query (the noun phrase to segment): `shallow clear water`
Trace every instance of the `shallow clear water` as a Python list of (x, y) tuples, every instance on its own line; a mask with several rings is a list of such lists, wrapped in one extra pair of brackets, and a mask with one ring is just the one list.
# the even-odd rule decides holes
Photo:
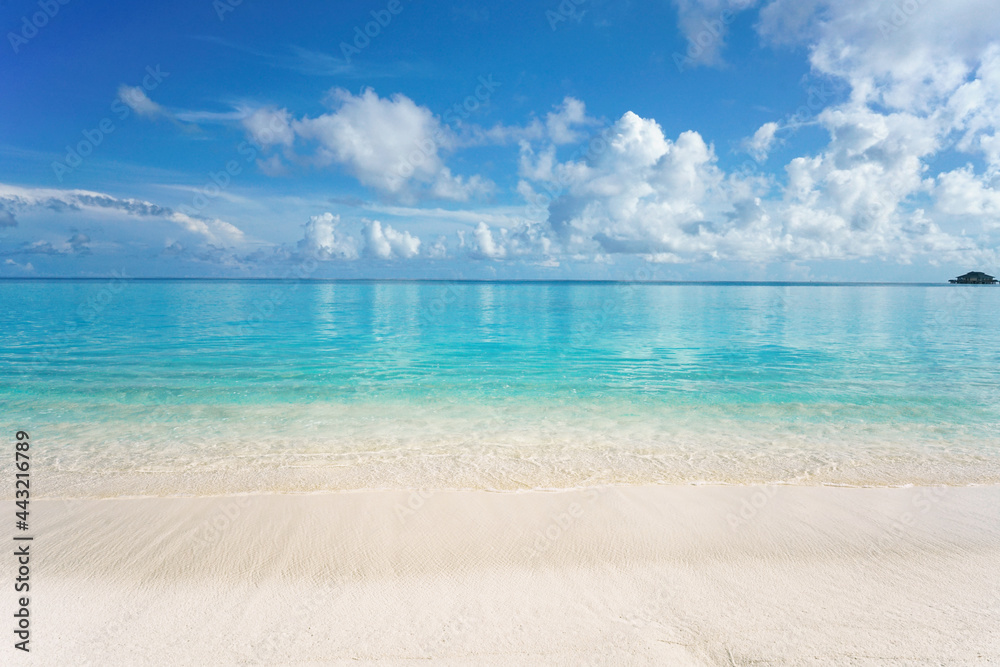
[(200, 281), (59, 281), (1, 281), (0, 399), (6, 429), (27, 429), (37, 444), (35, 469), (48, 495), (309, 490), (380, 487), (545, 488), (605, 483), (838, 483), (842, 484), (989, 483), (1000, 481), (1000, 288), (974, 286), (324, 282)]

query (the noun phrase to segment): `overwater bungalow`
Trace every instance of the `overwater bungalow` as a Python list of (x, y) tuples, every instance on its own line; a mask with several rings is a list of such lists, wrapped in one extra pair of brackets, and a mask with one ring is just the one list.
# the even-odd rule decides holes
[(950, 283), (955, 284), (997, 284), (998, 282), (994, 277), (982, 272), (970, 272), (955, 279), (949, 280)]

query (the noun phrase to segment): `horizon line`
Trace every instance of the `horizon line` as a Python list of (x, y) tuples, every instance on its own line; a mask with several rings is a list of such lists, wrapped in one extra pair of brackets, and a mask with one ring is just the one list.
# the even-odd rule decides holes
[(373, 282), (418, 283), (544, 284), (632, 284), (665, 285), (719, 285), (850, 286), (940, 286), (953, 286), (947, 279), (941, 282), (862, 281), (726, 280), (662, 280), (570, 279), (486, 279), (464, 278), (296, 278), (262, 277), (127, 277), (111, 275), (107, 276), (0, 276), (0, 281), (16, 282), (25, 281), (106, 281), (110, 280), (160, 282), (283, 282), (294, 283), (311, 282), (318, 283), (349, 282), (360, 283)]

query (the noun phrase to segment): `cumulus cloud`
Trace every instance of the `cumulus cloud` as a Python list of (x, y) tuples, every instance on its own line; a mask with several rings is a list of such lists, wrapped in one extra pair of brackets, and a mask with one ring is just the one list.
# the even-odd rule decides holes
[[(775, 0), (762, 10), (759, 29), (763, 37), (773, 42), (799, 41), (808, 44), (811, 64), (818, 73), (843, 79), (852, 91), (847, 101), (822, 111), (817, 120), (830, 134), (830, 143), (818, 155), (796, 158), (788, 165), (783, 214), (787, 231), (800, 239), (809, 237), (812, 255), (909, 257), (916, 253), (961, 253), (970, 243), (954, 235), (971, 223), (982, 232), (989, 231), (996, 214), (997, 193), (991, 179), (998, 165), (994, 139), (1000, 115), (1000, 48), (995, 41), (1000, 29), (1000, 18), (987, 0), (961, 0), (951, 3), (882, 3), (871, 0), (806, 1)], [(980, 155), (988, 165), (984, 173), (976, 175), (970, 167), (934, 176), (930, 165), (933, 157), (954, 149)], [(930, 197), (930, 211), (916, 203)]]
[(403, 258), (408, 259), (418, 255), (421, 244), (420, 239), (405, 231), (397, 231), (389, 225), (383, 226), (378, 220), (367, 222), (364, 230), (365, 246), (365, 252), (368, 256), (383, 260)]
[(976, 175), (971, 166), (939, 174), (936, 179), (933, 190), (936, 209), (947, 216), (968, 216), (984, 220), (988, 228), (1000, 227), (1000, 191), (993, 187), (985, 177)]
[(932, 121), (907, 113), (881, 114), (862, 106), (851, 105), (822, 112), (820, 122), (832, 133), (831, 143), (817, 156), (795, 158), (788, 166), (783, 210), (790, 233), (825, 244), (822, 255), (884, 255), (905, 250), (899, 243), (907, 213), (905, 203), (907, 199), (927, 190), (925, 157), (933, 154), (939, 148)]
[(808, 47), (812, 66), (822, 73), (840, 77), (851, 82), (854, 100), (858, 102), (876, 102), (894, 109), (928, 110), (961, 85), (1000, 31), (1000, 17), (992, 0), (960, 0), (944, 3), (915, 0), (911, 2), (887, 3), (874, 0), (774, 0), (761, 10), (759, 29), (761, 36), (772, 43), (801, 43)]
[[(293, 118), (289, 110), (270, 107), (242, 110), (242, 124), (249, 138), (265, 149), (282, 147), (288, 160), (311, 163), (318, 166), (339, 165), (364, 185), (401, 200), (411, 201), (422, 196), (459, 201), (490, 194), (495, 190), (494, 184), (478, 175), (466, 177), (454, 174), (445, 163), (444, 156), (451, 151), (475, 146), (544, 141), (555, 147), (583, 140), (586, 128), (599, 124), (598, 120), (587, 115), (584, 102), (568, 96), (541, 120), (535, 118), (523, 126), (498, 124), (488, 129), (472, 124), (459, 124), (457, 129), (447, 126), (427, 108), (400, 94), (383, 99), (370, 88), (357, 95), (342, 89), (334, 89), (327, 98), (333, 112), (313, 117)], [(275, 155), (257, 163), (266, 174), (285, 174), (285, 163)]]
[(493, 184), (477, 175), (467, 178), (453, 174), (443, 161), (442, 153), (454, 147), (456, 137), (428, 108), (420, 106), (404, 95), (397, 94), (389, 98), (380, 98), (370, 87), (357, 96), (343, 89), (334, 90), (330, 97), (334, 112), (294, 120), (286, 109), (258, 109), (249, 113), (243, 122), (249, 136), (260, 145), (267, 147), (279, 145), (290, 148), (297, 138), (316, 147), (312, 160), (316, 165), (338, 164), (364, 184), (382, 193), (404, 199), (412, 199), (423, 193), (438, 198), (461, 201), (491, 192)]
[(459, 233), (459, 244), (470, 258), (484, 260), (521, 259), (551, 260), (551, 256), (558, 251), (549, 231), (543, 224), (521, 221), (512, 227), (491, 227), (481, 220), (472, 231), (467, 241), (464, 231)]
[(481, 221), (473, 231), (472, 236), (473, 243), (472, 248), (475, 255), (491, 259), (496, 259), (505, 257), (507, 253), (504, 245), (498, 242), (494, 238), (491, 228)]
[[(725, 173), (717, 166), (714, 150), (696, 131), (683, 132), (674, 140), (666, 138), (657, 122), (628, 112), (606, 133), (607, 149), (579, 162), (558, 162), (550, 150), (537, 155), (522, 149), (522, 195), (533, 196), (532, 182), (558, 194), (547, 207), (547, 225), (564, 252), (595, 255), (632, 254), (654, 262), (686, 262), (717, 259), (761, 262), (875, 257), (904, 262), (919, 254), (956, 259), (989, 256), (989, 250), (947, 230), (932, 213), (978, 216), (984, 232), (989, 231), (1000, 199), (985, 180), (968, 169), (943, 174), (936, 180), (929, 176), (926, 159), (941, 148), (934, 120), (906, 113), (881, 114), (862, 105), (847, 105), (825, 110), (819, 120), (831, 133), (831, 143), (817, 155), (795, 158), (786, 166), (786, 182), (777, 199), (761, 197), (768, 188), (766, 180)], [(482, 258), (499, 258), (506, 252), (505, 238), (480, 227), (474, 236), (474, 247)], [(912, 206), (912, 198), (936, 194), (939, 201), (933, 212)]]
[[(821, 110), (814, 122), (829, 133), (829, 143), (816, 153), (792, 159), (784, 168), (784, 178), (727, 174), (718, 168), (712, 146), (693, 130), (669, 140), (655, 121), (626, 112), (606, 135), (608, 148), (583, 160), (559, 162), (553, 146), (539, 149), (521, 142), (518, 190), (529, 202), (548, 192), (547, 223), (565, 251), (640, 255), (657, 262), (733, 259), (759, 261), (877, 257), (906, 262), (918, 254), (957, 258), (995, 254), (988, 234), (996, 228), (1000, 166), (1000, 45), (992, 43), (1000, 32), (1000, 17), (983, 0), (964, 0), (952, 4), (907, 3), (907, 11), (872, 0), (772, 0), (762, 8), (757, 28), (766, 42), (806, 44), (814, 73), (846, 82), (850, 97)], [(681, 28), (697, 47), (700, 64), (719, 64), (727, 19), (757, 2), (717, 0), (677, 0)], [(931, 168), (933, 157), (955, 150), (981, 156), (987, 167), (979, 174), (971, 166), (936, 175)], [(766, 160), (783, 125), (774, 121), (763, 124), (742, 146), (758, 161)], [(978, 245), (964, 234), (968, 224), (972, 233), (986, 234)], [(778, 197), (768, 196), (777, 185)]]
[(357, 244), (349, 235), (339, 229), (340, 216), (327, 212), (320, 215), (312, 216), (304, 226), (304, 237), (298, 244), (299, 250), (312, 257), (325, 260), (334, 259), (356, 259), (358, 255)]
[(586, 115), (585, 103), (571, 97), (566, 97), (556, 110), (547, 114), (545, 124), (549, 139), (556, 145), (574, 143), (580, 141), (584, 136), (581, 130), (586, 127), (596, 125), (599, 121)]
[[(298, 250), (308, 256), (323, 260), (355, 260), (362, 256), (382, 260), (409, 259), (416, 257), (420, 254), (421, 240), (407, 231), (398, 230), (389, 225), (376, 220), (366, 221), (362, 228), (360, 241), (348, 233), (342, 224), (340, 216), (328, 212), (320, 215), (312, 216), (304, 226), (304, 238), (298, 242)], [(428, 255), (435, 257), (445, 256), (446, 252), (443, 246), (443, 241), (439, 239)]]
[(627, 111), (608, 132), (607, 149), (586, 163), (566, 163), (535, 171), (535, 176), (550, 174), (549, 178), (565, 187), (567, 191), (550, 204), (548, 221), (555, 234), (570, 251), (598, 250), (610, 253), (672, 252), (697, 246), (697, 223), (705, 219), (704, 205), (709, 195), (721, 190), (723, 176), (716, 166), (714, 153), (697, 132), (684, 132), (674, 141), (667, 139), (655, 121)]

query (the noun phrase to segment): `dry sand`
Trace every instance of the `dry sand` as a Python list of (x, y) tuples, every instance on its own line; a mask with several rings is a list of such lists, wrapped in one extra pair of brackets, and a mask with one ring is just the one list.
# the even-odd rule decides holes
[[(1000, 664), (1000, 487), (877, 489), (814, 487), (703, 487), (613, 488), (524, 493), (379, 491), (330, 494), (33, 501), (32, 650), (29, 660), (5, 646), (3, 664), (58, 665), (339, 665), (490, 664), (567, 665)], [(3, 559), (6, 581), (12, 580), (10, 557)]]

